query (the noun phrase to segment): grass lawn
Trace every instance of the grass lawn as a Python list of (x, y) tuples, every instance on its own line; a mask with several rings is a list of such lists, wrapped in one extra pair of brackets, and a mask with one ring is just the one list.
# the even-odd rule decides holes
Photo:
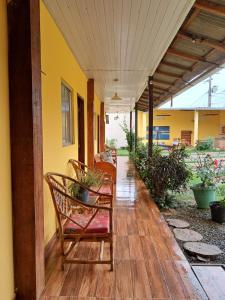
[(117, 156), (128, 156), (129, 154), (128, 150), (124, 149), (117, 149)]

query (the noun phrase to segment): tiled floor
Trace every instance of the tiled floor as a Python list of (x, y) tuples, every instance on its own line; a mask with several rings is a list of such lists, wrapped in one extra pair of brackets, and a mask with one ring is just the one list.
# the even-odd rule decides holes
[[(53, 253), (47, 265), (46, 274), (48, 281), (42, 299), (48, 300), (53, 299), (69, 300), (76, 299), (170, 299), (178, 300), (191, 299), (208, 299), (201, 287), (184, 255), (180, 249), (168, 227), (155, 204), (149, 198), (149, 194), (142, 181), (136, 177), (135, 171), (133, 166), (126, 157), (118, 157), (118, 177), (116, 189), (114, 218), (115, 264), (115, 268), (113, 272), (109, 272), (109, 266), (95, 265), (75, 265), (67, 266), (64, 272), (60, 270), (60, 262), (57, 250)], [(93, 258), (98, 255), (98, 245), (92, 244), (86, 245), (81, 244), (75, 249), (74, 256), (81, 256)], [(108, 255), (107, 247), (104, 255)]]

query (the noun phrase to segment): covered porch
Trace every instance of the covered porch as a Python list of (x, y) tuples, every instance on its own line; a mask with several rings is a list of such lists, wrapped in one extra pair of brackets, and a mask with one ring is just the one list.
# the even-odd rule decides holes
[[(114, 203), (114, 249), (115, 267), (113, 272), (110, 272), (108, 266), (75, 265), (68, 265), (63, 273), (61, 270), (60, 259), (57, 242), (47, 260), (46, 269), (46, 287), (41, 298), (42, 300), (59, 299), (63, 300), (68, 299), (161, 299), (177, 299), (181, 300), (192, 299), (208, 299), (202, 287), (195, 276), (192, 269), (178, 245), (166, 222), (160, 213), (156, 205), (149, 197), (149, 193), (144, 184), (138, 176), (132, 163), (127, 157), (118, 157), (118, 175)], [(94, 245), (92, 242), (89, 246), (80, 243), (72, 255), (91, 259), (95, 259), (98, 255), (99, 251), (98, 244)], [(104, 256), (110, 255), (106, 249)]]
[[(200, 0), (170, 0), (129, 1), (99, 0), (0, 0), (0, 33), (2, 41), (0, 48), (0, 63), (3, 67), (0, 71), (0, 98), (2, 102), (0, 113), (3, 154), (0, 159), (4, 179), (1, 183), (2, 200), (0, 204), (2, 241), (0, 247), (0, 298), (4, 300), (69, 299), (169, 299), (177, 300), (196, 299), (211, 299), (198, 280), (156, 205), (128, 157), (119, 157), (117, 165), (117, 182), (115, 186), (113, 218), (114, 229), (113, 233), (115, 268), (111, 273), (108, 266), (83, 264), (69, 265), (62, 272), (57, 235), (58, 225), (50, 192), (43, 176), (48, 172), (55, 172), (72, 177), (67, 161), (74, 159), (92, 168), (96, 167), (95, 156), (105, 151), (105, 125), (107, 112), (129, 112), (131, 117), (135, 110), (135, 133), (138, 138), (140, 113), (148, 112), (148, 155), (152, 156), (153, 144), (153, 108), (190, 85), (197, 74), (199, 79), (225, 60), (225, 48), (221, 30), (216, 42), (201, 38), (202, 43), (189, 53), (182, 53), (172, 47), (180, 36), (179, 29), (185, 23), (186, 30), (197, 15), (201, 19), (203, 11), (223, 19), (225, 15), (225, 1), (209, 0), (206, 5)], [(71, 254), (76, 258), (88, 257), (93, 260), (98, 258), (99, 248), (97, 244), (80, 242)], [(208, 48), (212, 49), (213, 58), (205, 57)], [(110, 249), (105, 245), (104, 257), (109, 256)], [(182, 35), (182, 39), (191, 43), (193, 39)], [(199, 47), (203, 45), (207, 48), (203, 52)], [(179, 57), (179, 63), (174, 59), (169, 56)], [(163, 69), (163, 64), (173, 70)]]

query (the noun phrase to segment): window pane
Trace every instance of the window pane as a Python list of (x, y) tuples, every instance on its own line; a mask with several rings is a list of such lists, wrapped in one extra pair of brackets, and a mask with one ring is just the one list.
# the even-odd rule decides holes
[(61, 102), (62, 122), (62, 141), (63, 145), (68, 145), (73, 144), (73, 120), (72, 101), (72, 93), (70, 89), (64, 84), (62, 82), (61, 87)]

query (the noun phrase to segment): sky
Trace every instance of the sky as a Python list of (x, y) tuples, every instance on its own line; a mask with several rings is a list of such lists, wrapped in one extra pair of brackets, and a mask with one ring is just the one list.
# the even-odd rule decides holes
[[(197, 108), (208, 107), (208, 101), (209, 81), (209, 77), (201, 82), (190, 88), (179, 95), (173, 98), (173, 108)], [(225, 66), (216, 71), (212, 76), (211, 74), (212, 80), (212, 103), (211, 108), (225, 108)], [(171, 103), (169, 100), (168, 102), (160, 106), (161, 109), (170, 108)]]

